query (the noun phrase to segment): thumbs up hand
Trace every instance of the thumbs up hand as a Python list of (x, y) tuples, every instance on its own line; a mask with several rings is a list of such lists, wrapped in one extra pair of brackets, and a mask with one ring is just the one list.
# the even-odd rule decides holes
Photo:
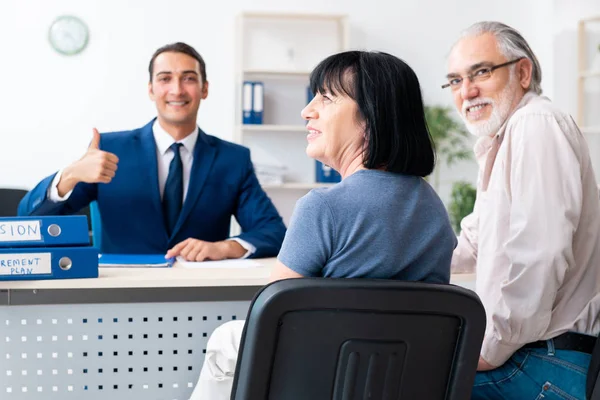
[(92, 140), (90, 144), (89, 149), (94, 149), (99, 150), (100, 148), (100, 135), (97, 129), (95, 128), (93, 128), (93, 135)]
[(78, 160), (64, 169), (60, 180), (57, 187), (59, 196), (63, 196), (74, 188), (79, 182), (94, 183), (109, 183), (114, 178), (117, 168), (118, 158), (115, 154), (100, 150), (100, 135), (97, 129), (94, 128), (91, 142), (85, 154)]
[(100, 150), (100, 135), (97, 129), (93, 127), (93, 137), (87, 151), (81, 159), (76, 162), (78, 172), (75, 176), (79, 178), (79, 181), (90, 183), (109, 183), (115, 175), (117, 169), (118, 157), (112, 153)]

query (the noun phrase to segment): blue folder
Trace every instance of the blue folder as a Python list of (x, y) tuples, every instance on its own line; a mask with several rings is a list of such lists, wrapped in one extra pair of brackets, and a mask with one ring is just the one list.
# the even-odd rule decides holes
[(174, 262), (173, 258), (166, 260), (164, 254), (101, 254), (99, 257), (99, 267), (104, 267), (145, 268), (168, 268), (172, 266)]
[(253, 98), (253, 82), (249, 81), (244, 81), (242, 89), (242, 120), (243, 124), (253, 124), (252, 118)]
[(252, 86), (253, 92), (252, 101), (251, 124), (263, 124), (263, 119), (264, 97), (264, 86), (263, 82), (255, 81)]
[(88, 246), (86, 247), (51, 247), (29, 248), (0, 248), (0, 280), (32, 280), (53, 279), (98, 278), (98, 249)]
[(25, 217), (0, 217), (0, 247), (36, 247), (59, 246), (86, 246), (90, 245), (87, 217), (83, 215), (71, 215), (69, 216), (47, 216)]
[(341, 182), (341, 175), (335, 170), (328, 165), (324, 164), (317, 160), (316, 163), (316, 183), (336, 183)]

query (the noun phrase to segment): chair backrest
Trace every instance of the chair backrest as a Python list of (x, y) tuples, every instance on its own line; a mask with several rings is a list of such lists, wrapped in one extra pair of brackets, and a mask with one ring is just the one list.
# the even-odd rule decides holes
[(100, 211), (97, 203), (98, 202), (94, 201), (89, 204), (92, 235), (93, 246), (101, 250), (101, 245), (102, 231)]
[(8, 217), (17, 216), (17, 211), (19, 203), (28, 191), (23, 189), (7, 188), (0, 188), (0, 217)]
[(336, 279), (300, 278), (279, 281), (265, 287), (255, 296), (249, 311), (238, 358), (231, 400), (279, 399), (292, 400), (417, 399), (470, 399), (485, 328), (485, 311), (475, 292), (457, 286), (409, 282), (356, 279)]

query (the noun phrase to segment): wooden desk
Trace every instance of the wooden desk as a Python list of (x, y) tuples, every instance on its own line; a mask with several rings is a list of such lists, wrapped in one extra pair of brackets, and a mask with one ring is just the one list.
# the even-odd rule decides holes
[[(190, 269), (178, 267), (177, 263), (173, 268), (100, 268), (99, 277), (92, 279), (41, 280), (37, 281), (8, 281), (0, 282), (0, 305), (47, 304), (118, 302), (123, 300), (134, 301), (144, 301), (136, 293), (144, 294), (148, 288), (160, 291), (149, 298), (153, 301), (181, 301), (184, 297), (191, 301), (214, 300), (240, 300), (250, 300), (258, 289), (268, 283), (271, 269), (275, 262), (275, 257), (257, 260), (263, 266), (252, 268), (212, 268)], [(452, 276), (451, 283), (473, 289), (475, 279), (474, 274), (457, 274)], [(197, 294), (189, 293), (192, 297), (182, 296), (182, 290), (173, 291), (172, 288), (186, 289), (190, 288)], [(67, 296), (59, 296), (58, 291), (64, 292)], [(96, 293), (96, 289), (103, 289), (102, 294)], [(201, 293), (197, 288), (206, 288)], [(223, 296), (214, 296), (221, 291)], [(135, 289), (125, 291), (121, 289)]]
[[(256, 292), (267, 283), (275, 258), (258, 260), (264, 265), (258, 268), (186, 269), (180, 267), (148, 269), (102, 268), (98, 279), (22, 281), (0, 282), (0, 359), (5, 360), (0, 367), (0, 398), (20, 400), (73, 400), (188, 399), (199, 375), (208, 338), (215, 328), (227, 321), (245, 318), (250, 301)], [(452, 282), (469, 288), (475, 279), (472, 275), (455, 275)]]
[[(251, 286), (262, 286), (268, 283), (268, 279), (276, 258), (266, 258), (257, 260), (263, 266), (254, 268), (212, 268), (190, 269), (178, 267), (176, 263), (173, 268), (100, 268), (99, 277), (94, 279), (41, 280), (37, 281), (0, 281), (0, 290), (51, 289), (91, 289), (114, 288), (145, 288), (168, 287), (228, 287)], [(453, 274), (450, 282), (459, 285), (469, 285), (474, 282), (475, 274)]]
[(178, 267), (176, 263), (173, 268), (100, 268), (99, 278), (85, 279), (46, 280), (32, 281), (6, 281), (0, 282), (0, 290), (7, 289), (15, 290), (30, 289), (88, 289), (111, 288), (138, 288), (161, 287), (216, 287), (239, 286), (261, 286), (267, 283), (271, 269), (275, 262), (275, 257), (257, 260), (263, 266), (254, 268), (209, 268), (191, 269)]

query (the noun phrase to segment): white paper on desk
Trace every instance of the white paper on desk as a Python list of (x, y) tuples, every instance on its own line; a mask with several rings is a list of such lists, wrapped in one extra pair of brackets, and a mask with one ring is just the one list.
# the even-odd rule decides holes
[(177, 257), (175, 265), (179, 267), (186, 268), (252, 268), (259, 267), (262, 265), (254, 260), (248, 259), (235, 259), (215, 261), (209, 261), (197, 262), (187, 261), (181, 257)]

